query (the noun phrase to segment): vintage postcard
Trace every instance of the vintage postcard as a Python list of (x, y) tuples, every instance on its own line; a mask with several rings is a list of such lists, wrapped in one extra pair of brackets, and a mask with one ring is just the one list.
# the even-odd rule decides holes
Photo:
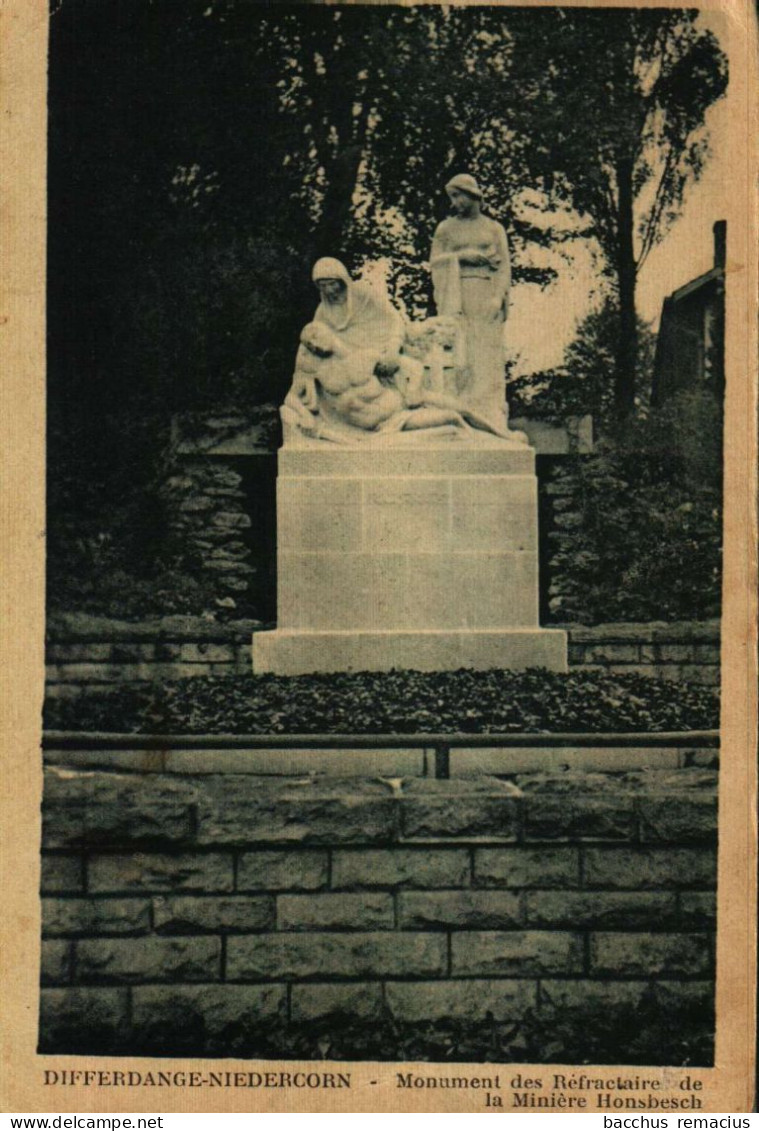
[(757, 379), (756, 15), (748, 0), (707, 4), (260, 3), (253, 0), (6, 1), (0, 7), (2, 129), (3, 543), (3, 1110), (7, 1112), (500, 1112), (688, 1116), (753, 1109), (756, 973), (756, 441)]

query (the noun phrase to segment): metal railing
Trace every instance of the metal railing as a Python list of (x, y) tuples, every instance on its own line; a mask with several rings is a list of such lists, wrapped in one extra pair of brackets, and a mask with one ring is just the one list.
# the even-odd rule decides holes
[(434, 754), (434, 778), (445, 779), (450, 778), (450, 752), (458, 748), (510, 748), (523, 750), (533, 748), (622, 748), (710, 749), (719, 747), (719, 732), (714, 730), (679, 732), (532, 733), (494, 734), (471, 733), (357, 734), (133, 734), (98, 732), (47, 731), (43, 736), (43, 751), (113, 751), (232, 750), (333, 750), (419, 749)]

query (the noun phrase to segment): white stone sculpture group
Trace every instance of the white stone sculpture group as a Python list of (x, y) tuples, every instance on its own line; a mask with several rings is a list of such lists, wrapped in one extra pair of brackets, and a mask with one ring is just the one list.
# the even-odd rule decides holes
[(382, 293), (368, 283), (354, 281), (339, 260), (325, 257), (316, 263), (312, 276), (321, 298), (313, 319), (301, 333), (293, 381), (282, 408), (285, 446), (313, 446), (332, 444), (427, 442), (497, 438), (500, 443), (525, 444), (525, 435), (508, 430), (504, 380), (503, 335), (510, 285), (509, 249), (504, 227), (480, 211), (481, 192), (474, 178), (462, 173), (445, 186), (455, 214), (439, 225), (433, 239), (430, 263), (438, 317), (410, 324)]

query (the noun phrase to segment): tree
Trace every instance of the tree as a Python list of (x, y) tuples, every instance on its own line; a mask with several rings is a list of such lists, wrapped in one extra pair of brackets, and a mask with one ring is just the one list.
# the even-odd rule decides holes
[[(565, 350), (563, 366), (570, 378), (587, 386), (597, 429), (604, 430), (614, 421), (614, 389), (610, 387), (609, 374), (614, 372), (619, 339), (621, 334), (621, 312), (615, 295), (606, 298), (600, 308), (588, 314), (579, 326), (575, 337)], [(641, 393), (650, 384), (656, 339), (649, 324), (636, 315), (634, 370), (635, 386)]]
[(526, 152), (533, 174), (553, 200), (570, 204), (588, 223), (588, 233), (596, 237), (619, 304), (619, 330), (614, 369), (615, 405), (620, 418), (630, 413), (635, 401), (636, 319), (635, 296), (637, 275), (652, 247), (662, 239), (679, 212), (687, 185), (699, 177), (708, 153), (705, 113), (727, 88), (727, 61), (712, 33), (699, 26), (697, 12), (679, 9), (644, 9), (597, 10), (573, 9), (533, 10), (528, 22), (513, 25), (517, 40), (508, 81), (516, 84), (521, 96), (520, 131), (537, 139)]
[[(506, 387), (513, 416), (525, 414), (562, 424), (571, 416), (593, 415), (595, 437), (608, 436), (615, 422), (614, 405), (614, 388), (609, 376), (613, 374), (619, 336), (620, 316), (615, 295), (608, 295), (598, 309), (592, 311), (579, 323), (574, 339), (566, 346), (561, 366), (556, 369), (522, 376)], [(642, 392), (650, 383), (656, 340), (650, 325), (638, 317), (636, 321), (636, 386), (642, 393), (636, 400), (643, 402)], [(646, 410), (644, 402), (636, 407)]]
[[(509, 67), (512, 50), (511, 14), (500, 8), (321, 6), (268, 9), (258, 53), (279, 70), (280, 117), (293, 124), (291, 135), (297, 142), (283, 156), (292, 179), (291, 192), (302, 207), (302, 246), (309, 265), (317, 255), (343, 253), (353, 259), (384, 254), (418, 267), (428, 254), (432, 231), (448, 208), (443, 186), (454, 172), (465, 169), (476, 173), (490, 191), (489, 202), (513, 228), (519, 251), (534, 240), (547, 246), (553, 236), (549, 229), (517, 216), (514, 202), (524, 188), (529, 169), (523, 154), (532, 141), (516, 133), (513, 94), (503, 99), (502, 78)], [(554, 274), (524, 261), (516, 265), (516, 277), (544, 284)]]

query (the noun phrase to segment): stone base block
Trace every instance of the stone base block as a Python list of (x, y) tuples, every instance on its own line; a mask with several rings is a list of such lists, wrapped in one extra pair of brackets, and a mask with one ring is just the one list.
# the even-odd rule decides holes
[(531, 628), (485, 631), (347, 631), (343, 632), (288, 630), (283, 629), (255, 634), (253, 638), (253, 673), (275, 672), (286, 675), (306, 674), (311, 672), (386, 671), (393, 669), (410, 669), (422, 671), (442, 671), (470, 668), (479, 670), (542, 667), (557, 671), (567, 671), (567, 634), (560, 630)]
[(535, 465), (535, 451), (528, 445), (510, 447), (497, 438), (482, 434), (468, 443), (446, 443), (436, 446), (427, 445), (407, 448), (327, 445), (318, 449), (303, 449), (284, 447), (278, 452), (278, 473), (280, 477), (304, 477), (310, 479), (320, 476), (357, 478), (372, 477), (405, 479), (433, 475), (459, 476), (466, 475), (533, 475)]

